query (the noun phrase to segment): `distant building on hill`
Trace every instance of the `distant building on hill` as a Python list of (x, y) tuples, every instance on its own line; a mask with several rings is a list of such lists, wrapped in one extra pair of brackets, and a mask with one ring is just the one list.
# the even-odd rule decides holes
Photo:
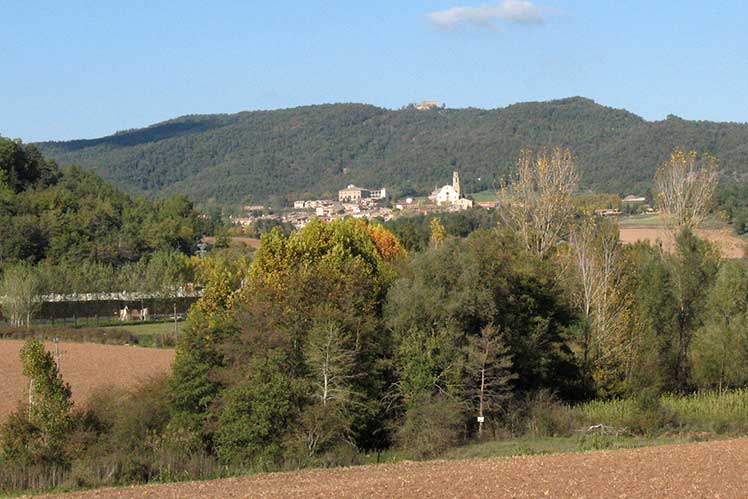
[(440, 108), (442, 104), (440, 102), (432, 100), (425, 100), (420, 103), (415, 105), (416, 110), (427, 110)]
[(339, 202), (357, 202), (366, 199), (370, 199), (374, 200), (385, 199), (387, 195), (385, 188), (374, 190), (362, 188), (351, 184), (346, 187), (346, 188), (339, 191)]
[(633, 195), (629, 195), (625, 197), (622, 199), (623, 203), (642, 203), (646, 202), (646, 198)]

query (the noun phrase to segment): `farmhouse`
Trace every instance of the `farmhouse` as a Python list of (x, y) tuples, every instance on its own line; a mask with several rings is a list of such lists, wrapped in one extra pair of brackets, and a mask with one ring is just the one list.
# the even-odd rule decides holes
[(625, 197), (622, 199), (623, 203), (642, 203), (646, 202), (646, 198), (633, 195), (629, 195)]

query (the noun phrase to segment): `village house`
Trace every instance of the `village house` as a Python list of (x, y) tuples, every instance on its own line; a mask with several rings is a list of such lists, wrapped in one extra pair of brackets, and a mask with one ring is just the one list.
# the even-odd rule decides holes
[(642, 203), (646, 202), (646, 198), (644, 197), (637, 196), (633, 195), (629, 195), (625, 197), (622, 199), (623, 203)]
[(339, 191), (339, 202), (358, 202), (367, 199), (377, 200), (386, 198), (387, 195), (385, 187), (378, 190), (365, 189), (351, 184), (346, 187), (346, 188)]

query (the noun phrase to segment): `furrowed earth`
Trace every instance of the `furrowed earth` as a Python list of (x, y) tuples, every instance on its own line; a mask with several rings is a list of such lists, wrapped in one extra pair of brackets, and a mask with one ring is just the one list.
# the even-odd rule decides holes
[(365, 498), (543, 498), (748, 498), (748, 439), (739, 439), (622, 450), (520, 457), (477, 459), (457, 461), (405, 462), (393, 464), (266, 474), (201, 482), (190, 482), (102, 489), (44, 497), (94, 499), (164, 498), (321, 498), (326, 497)]
[[(97, 386), (112, 385), (126, 388), (135, 386), (151, 377), (169, 373), (175, 350), (68, 342), (59, 344), (61, 355), (61, 371), (63, 379), (71, 385), (74, 402), (83, 403)], [(13, 411), (24, 398), (28, 387), (28, 379), (23, 376), (19, 353), (24, 342), (20, 340), (0, 340), (0, 422), (5, 420), (6, 416)], [(52, 343), (45, 343), (45, 348), (54, 353), (56, 346)]]

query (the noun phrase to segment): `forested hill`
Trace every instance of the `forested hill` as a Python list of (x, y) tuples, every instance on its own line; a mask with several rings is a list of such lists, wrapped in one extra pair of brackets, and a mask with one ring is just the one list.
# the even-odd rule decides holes
[(623, 193), (646, 191), (657, 166), (676, 145), (710, 152), (720, 158), (722, 171), (726, 179), (742, 179), (748, 175), (748, 124), (686, 121), (672, 116), (663, 121), (649, 122), (629, 112), (605, 107), (585, 98), (575, 97), (556, 101), (518, 104), (495, 110), (472, 109), (390, 110), (359, 104), (332, 104), (271, 111), (244, 112), (231, 115), (193, 115), (98, 139), (39, 143), (40, 150), (63, 164), (76, 163), (133, 192), (164, 194), (183, 192), (199, 202), (213, 198), (220, 202), (267, 201), (275, 196), (292, 198), (304, 195), (328, 195), (349, 183), (372, 187), (385, 186), (397, 193), (425, 193), (450, 180), (452, 169), (460, 168), (466, 193), (490, 188), (513, 167), (521, 147), (534, 148), (559, 144), (569, 146), (577, 156), (583, 172), (583, 187), (593, 190)]

